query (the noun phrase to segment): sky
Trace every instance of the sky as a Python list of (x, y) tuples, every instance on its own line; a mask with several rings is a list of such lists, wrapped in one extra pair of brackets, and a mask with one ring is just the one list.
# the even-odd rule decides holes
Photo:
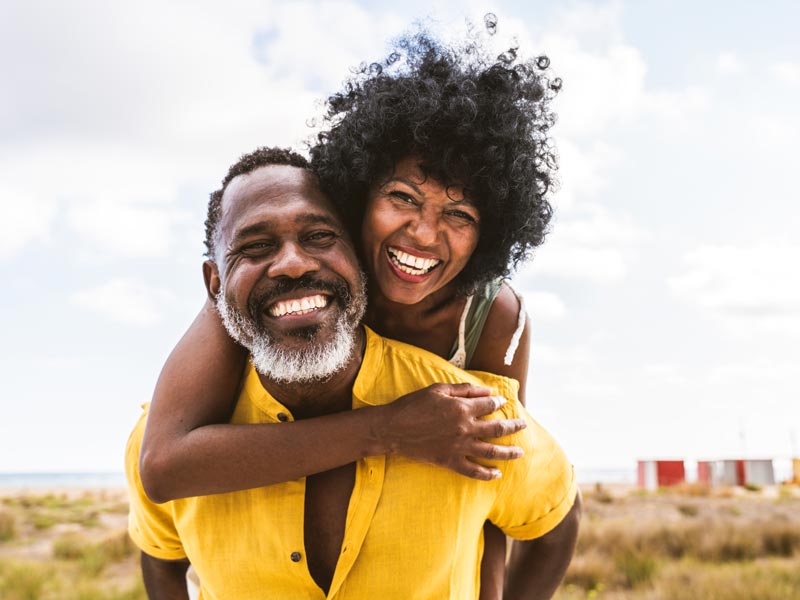
[(463, 39), (469, 21), (480, 27), (487, 11), (498, 16), (497, 49), (519, 44), (522, 57), (550, 56), (552, 74), (565, 82), (554, 106), (560, 120), (552, 132), (560, 155), (560, 186), (552, 198), (556, 216), (548, 240), (512, 279), (524, 296), (534, 326), (527, 398), (530, 412), (557, 436), (578, 469), (634, 467), (636, 458), (787, 458), (800, 452), (800, 204), (793, 176), (800, 137), (800, 6), (793, 2), (655, 0), (596, 2), (370, 2), (344, 1), (114, 2), (4, 1), (0, 10), (0, 204), (0, 269), (6, 290), (0, 299), (1, 402), (0, 472), (121, 471), (124, 443), (144, 401), (149, 400), (162, 363), (202, 304), (203, 223), (207, 198), (238, 156), (262, 145), (292, 145), (304, 153), (323, 99), (340, 88), (353, 66), (385, 57), (388, 42), (420, 19), (452, 39)]

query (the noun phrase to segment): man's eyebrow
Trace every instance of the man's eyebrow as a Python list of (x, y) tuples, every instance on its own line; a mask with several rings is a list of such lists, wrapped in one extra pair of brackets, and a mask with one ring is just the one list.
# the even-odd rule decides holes
[(296, 222), (305, 225), (321, 224), (330, 226), (338, 229), (342, 229), (342, 224), (337, 218), (332, 215), (316, 213), (307, 213), (297, 217)]
[(230, 241), (234, 244), (248, 237), (265, 233), (268, 233), (271, 228), (266, 224), (261, 222), (246, 226), (236, 231)]
[[(315, 213), (306, 213), (295, 218), (295, 222), (301, 225), (312, 225), (319, 224), (331, 226), (337, 230), (342, 229), (342, 225), (338, 219), (331, 215)], [(271, 233), (273, 228), (269, 223), (259, 222), (244, 227), (236, 231), (232, 239), (233, 244), (252, 236)]]

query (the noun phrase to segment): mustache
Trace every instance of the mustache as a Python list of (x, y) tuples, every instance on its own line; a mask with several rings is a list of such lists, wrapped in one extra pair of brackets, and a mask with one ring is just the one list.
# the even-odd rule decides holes
[(274, 303), (275, 299), (282, 295), (298, 291), (311, 290), (328, 292), (339, 304), (342, 308), (346, 308), (352, 301), (352, 294), (347, 284), (342, 280), (328, 281), (308, 275), (304, 275), (296, 279), (278, 279), (273, 281), (268, 288), (252, 295), (248, 305), (248, 309), (254, 321), (258, 322), (257, 316), (262, 314), (270, 304)]

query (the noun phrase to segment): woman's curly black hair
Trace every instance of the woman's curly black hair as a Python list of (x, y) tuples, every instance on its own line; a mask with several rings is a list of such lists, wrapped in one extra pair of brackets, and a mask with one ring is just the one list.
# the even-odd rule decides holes
[(506, 275), (543, 242), (553, 212), (547, 198), (554, 183), (557, 161), (548, 133), (556, 118), (549, 106), (562, 81), (547, 77), (548, 59), (542, 55), (529, 62), (517, 61), (516, 47), (490, 60), (478, 40), (457, 48), (446, 47), (423, 30), (399, 39), (385, 62), (362, 65), (342, 91), (327, 98), (326, 124), (330, 127), (317, 136), (318, 144), (310, 149), (312, 170), (318, 175), (323, 189), (342, 211), (356, 241), (360, 240), (360, 229), (370, 189), (389, 176), (399, 160), (412, 155), (420, 158), (426, 174), (448, 185), (462, 184), (481, 214), (479, 242), (471, 258), (456, 280), (461, 293), (469, 293), (482, 283)]

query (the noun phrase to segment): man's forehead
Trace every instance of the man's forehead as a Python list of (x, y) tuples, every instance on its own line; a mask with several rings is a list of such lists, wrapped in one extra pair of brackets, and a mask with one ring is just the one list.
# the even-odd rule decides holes
[(239, 220), (255, 210), (268, 209), (270, 205), (275, 205), (276, 210), (280, 210), (280, 206), (288, 201), (304, 203), (309, 215), (316, 215), (316, 219), (325, 218), (336, 224), (340, 224), (340, 220), (333, 206), (320, 189), (315, 176), (308, 169), (286, 165), (268, 165), (236, 177), (228, 184), (222, 199), (223, 220), (229, 225), (235, 225)]

